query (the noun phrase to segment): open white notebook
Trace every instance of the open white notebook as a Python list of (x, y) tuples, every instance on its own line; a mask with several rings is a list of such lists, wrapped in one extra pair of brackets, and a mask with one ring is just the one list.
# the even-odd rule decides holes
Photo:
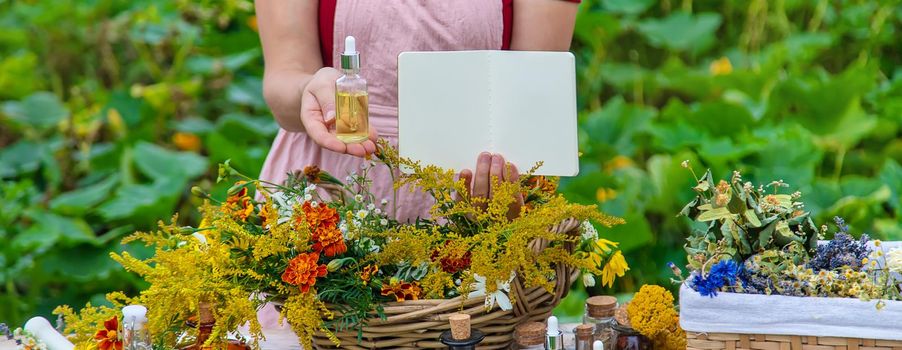
[(479, 153), (485, 151), (502, 154), (523, 172), (539, 161), (544, 162), (537, 175), (572, 176), (578, 174), (578, 154), (575, 67), (573, 54), (566, 52), (475, 51), (456, 51), (452, 52), (404, 52), (399, 55), (398, 75), (399, 101), (399, 149), (401, 156), (450, 169), (473, 169)]

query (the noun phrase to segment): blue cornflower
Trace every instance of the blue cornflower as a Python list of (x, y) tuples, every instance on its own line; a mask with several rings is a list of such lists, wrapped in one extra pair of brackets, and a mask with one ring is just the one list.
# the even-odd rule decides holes
[(735, 284), (738, 279), (740, 270), (738, 264), (732, 260), (722, 260), (711, 267), (711, 268), (706, 278), (699, 274), (694, 275), (692, 279), (692, 284), (699, 293), (703, 296), (708, 296), (712, 297), (716, 296), (719, 289), (725, 286), (731, 286)]
[(739, 271), (739, 266), (734, 260), (723, 260), (713, 265), (709, 273), (708, 279), (711, 279), (723, 282), (723, 285), (734, 285), (738, 277)]
[(704, 278), (699, 274), (695, 274), (692, 279), (692, 284), (699, 293), (700, 295), (713, 297), (717, 295), (717, 287), (712, 288), (710, 280)]

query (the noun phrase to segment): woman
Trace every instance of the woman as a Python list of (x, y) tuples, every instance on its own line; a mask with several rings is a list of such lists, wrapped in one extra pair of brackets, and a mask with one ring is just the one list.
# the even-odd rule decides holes
[[(374, 152), (377, 136), (397, 144), (397, 55), (403, 51), (437, 51), (502, 49), (544, 51), (568, 51), (579, 0), (322, 0), (256, 0), (256, 9), (265, 62), (264, 97), (281, 127), (261, 173), (261, 179), (281, 183), (287, 174), (312, 164), (341, 178), (361, 167), (365, 156)], [(329, 132), (329, 124), (334, 118), (335, 80), (342, 74), (336, 67), (347, 35), (355, 36), (362, 63), (361, 75), (369, 82), (370, 140), (357, 144), (345, 145)], [(507, 181), (517, 181), (517, 169), (505, 174), (505, 161), (502, 155), (483, 153), (477, 157), (475, 172), (463, 170), (460, 175), (471, 189), (471, 196), (491, 196), (490, 178), (494, 176)], [(431, 202), (420, 193), (399, 192), (396, 218), (402, 221), (426, 215)], [(391, 198), (392, 186), (386, 167), (377, 167), (371, 172), (373, 183), (372, 192), (379, 198)], [(512, 208), (511, 213), (519, 213), (518, 208)]]

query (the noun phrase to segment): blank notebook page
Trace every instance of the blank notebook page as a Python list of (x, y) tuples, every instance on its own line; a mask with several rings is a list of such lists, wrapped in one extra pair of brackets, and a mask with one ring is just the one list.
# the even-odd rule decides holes
[(576, 119), (575, 70), (573, 54), (565, 52), (478, 51), (458, 51), (454, 52), (404, 52), (399, 57), (399, 149), (401, 156), (450, 169), (474, 169), (477, 155), (483, 151), (499, 153), (524, 172), (541, 160), (544, 164), (536, 173), (540, 175), (573, 176), (578, 173), (578, 149)]

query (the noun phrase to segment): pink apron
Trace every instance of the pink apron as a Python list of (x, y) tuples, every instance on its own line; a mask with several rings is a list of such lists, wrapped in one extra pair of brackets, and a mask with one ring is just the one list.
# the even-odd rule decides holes
[[(500, 49), (502, 45), (503, 18), (502, 13), (502, 1), (480, 0), (338, 0), (336, 5), (333, 41), (333, 67), (339, 67), (340, 52), (343, 48), (345, 35), (355, 36), (358, 50), (361, 54), (361, 74), (368, 82), (370, 121), (381, 137), (396, 145), (398, 136), (397, 121), (397, 55), (404, 51), (443, 51)], [(308, 165), (316, 165), (340, 179), (359, 169), (364, 160), (356, 157), (338, 154), (321, 148), (304, 134), (279, 130), (260, 175), (261, 179), (277, 183), (284, 181), (287, 173), (302, 169)], [(425, 195), (401, 189), (398, 193), (398, 212), (394, 215), (401, 221), (426, 216), (433, 202)], [(378, 199), (393, 199), (391, 177), (386, 167), (378, 165), (370, 174), (373, 184), (371, 189)], [(277, 327), (277, 314), (272, 306), (267, 306), (259, 315), (264, 328)]]

